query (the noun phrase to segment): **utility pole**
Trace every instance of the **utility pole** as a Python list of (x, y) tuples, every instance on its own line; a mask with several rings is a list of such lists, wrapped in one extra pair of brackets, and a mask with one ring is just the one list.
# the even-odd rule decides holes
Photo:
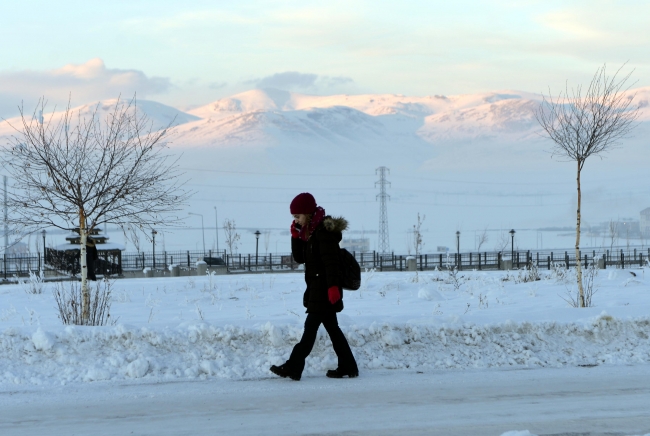
[(217, 254), (219, 251), (218, 227), (217, 208), (218, 207), (214, 206), (215, 214), (215, 220), (216, 238), (216, 248)]
[(386, 188), (391, 185), (386, 179), (386, 177), (389, 173), (389, 169), (383, 166), (376, 169), (376, 174), (379, 174), (380, 180), (374, 184), (380, 186), (380, 192), (377, 196), (380, 202), (379, 227), (378, 238), (378, 251), (383, 254), (390, 253), (389, 236), (387, 212), (387, 201), (391, 198), (386, 192)]
[(3, 176), (4, 188), (4, 250), (6, 250), (9, 244), (8, 239), (8, 232), (9, 234), (8, 225), (8, 208), (7, 185), (7, 175)]

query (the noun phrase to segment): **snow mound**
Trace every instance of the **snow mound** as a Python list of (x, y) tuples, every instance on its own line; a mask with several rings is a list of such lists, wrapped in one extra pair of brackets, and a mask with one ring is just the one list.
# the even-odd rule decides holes
[[(217, 378), (238, 380), (268, 377), (270, 365), (283, 363), (302, 334), (302, 325), (279, 325), (268, 322), (257, 327), (217, 326), (206, 323), (156, 328), (121, 326), (95, 328), (67, 327), (52, 331), (7, 328), (0, 336), (0, 384), (61, 384), (80, 382), (150, 379), (156, 380)], [(367, 325), (342, 326), (362, 370), (373, 369), (458, 369), (504, 367), (551, 367), (646, 363), (650, 361), (650, 318), (622, 320), (603, 313), (582, 323), (537, 322), (507, 322), (489, 325), (464, 324), (460, 325), (423, 325), (408, 323), (373, 322)], [(320, 330), (314, 349), (305, 369), (305, 376), (319, 375), (336, 365), (328, 335)]]

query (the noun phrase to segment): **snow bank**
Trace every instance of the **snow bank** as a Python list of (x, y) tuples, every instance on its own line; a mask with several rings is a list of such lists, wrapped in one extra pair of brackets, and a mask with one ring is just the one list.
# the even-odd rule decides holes
[[(302, 333), (301, 325), (278, 325), (267, 322), (256, 327), (218, 326), (207, 323), (183, 324), (173, 328), (151, 328), (122, 325), (102, 328), (62, 327), (56, 331), (10, 327), (0, 334), (0, 384), (60, 384), (109, 380), (148, 379), (158, 380), (207, 378), (242, 379), (269, 377), (268, 366), (284, 362)], [(464, 369), (469, 368), (586, 366), (606, 364), (636, 364), (650, 361), (650, 318), (619, 320), (604, 313), (584, 323), (530, 322), (506, 322), (489, 325), (466, 324), (441, 326), (404, 323), (373, 322), (367, 325), (342, 326), (362, 370), (375, 369)], [(337, 363), (327, 334), (321, 328), (314, 350), (308, 360), (304, 376), (321, 375), (328, 369), (335, 368)]]

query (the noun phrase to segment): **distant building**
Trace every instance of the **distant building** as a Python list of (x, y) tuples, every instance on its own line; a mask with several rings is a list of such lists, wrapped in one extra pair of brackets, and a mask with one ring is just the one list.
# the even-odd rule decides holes
[(369, 238), (347, 238), (342, 240), (340, 244), (341, 248), (344, 248), (351, 252), (359, 252), (357, 253), (366, 252), (370, 252), (370, 242)]
[(638, 237), (640, 233), (640, 222), (631, 218), (623, 218), (618, 220), (618, 232), (620, 237), (624, 239), (627, 237)]
[(646, 236), (650, 236), (650, 207), (645, 209), (640, 212), (640, 219), (639, 224), (641, 233)]

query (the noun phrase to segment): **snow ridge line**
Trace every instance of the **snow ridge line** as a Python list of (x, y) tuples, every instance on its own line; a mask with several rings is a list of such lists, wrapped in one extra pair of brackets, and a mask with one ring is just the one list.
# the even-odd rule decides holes
[[(268, 377), (268, 366), (283, 363), (302, 334), (302, 327), (298, 325), (275, 325), (268, 322), (256, 328), (245, 328), (237, 326), (217, 326), (206, 323), (181, 325), (175, 328), (153, 329), (121, 325), (101, 328), (63, 327), (56, 332), (9, 328), (0, 335), (0, 386), (19, 384), (41, 385), (142, 378), (163, 380), (200, 378), (249, 379)], [(361, 370), (374, 369), (455, 369), (505, 367), (552, 367), (608, 364), (615, 365), (650, 362), (650, 317), (620, 320), (604, 313), (583, 323), (531, 322), (507, 322), (491, 325), (460, 324), (454, 325), (374, 323), (365, 326), (353, 325), (341, 328), (348, 338)], [(336, 368), (337, 362), (326, 333), (321, 329), (312, 354), (308, 360), (304, 376), (321, 375), (328, 369)]]

